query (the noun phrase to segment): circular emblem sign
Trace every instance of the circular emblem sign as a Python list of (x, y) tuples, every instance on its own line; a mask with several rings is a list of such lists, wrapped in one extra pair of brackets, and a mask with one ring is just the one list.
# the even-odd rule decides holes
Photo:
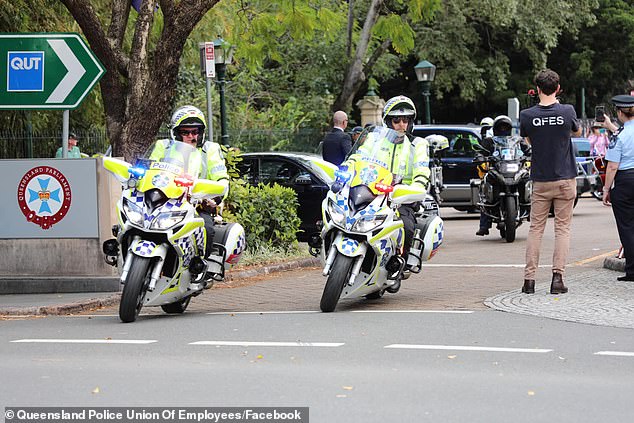
[(39, 226), (43, 229), (49, 229), (56, 223), (63, 219), (70, 209), (71, 201), (71, 190), (69, 182), (63, 174), (58, 170), (54, 168), (46, 166), (40, 166), (30, 169), (22, 178), (18, 186), (17, 196), (18, 204), (27, 221), (31, 222)]

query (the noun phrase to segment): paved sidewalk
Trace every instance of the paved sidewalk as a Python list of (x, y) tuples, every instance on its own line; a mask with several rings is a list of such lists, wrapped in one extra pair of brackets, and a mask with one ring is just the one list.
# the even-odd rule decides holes
[(568, 293), (554, 296), (549, 293), (550, 286), (549, 282), (536, 285), (535, 294), (529, 295), (521, 293), (519, 288), (515, 290), (499, 294), (486, 299), (484, 305), (494, 309), (508, 312), (595, 325), (628, 328), (634, 328), (634, 282), (620, 282), (615, 279), (623, 273), (605, 269), (596, 269), (567, 277), (565, 282), (569, 289)]
[[(53, 315), (76, 314), (95, 309), (113, 306), (119, 304), (121, 292), (82, 292), (76, 293), (26, 294), (6, 294), (0, 295), (0, 316), (38, 316)], [(245, 268), (231, 272), (225, 282), (215, 284), (215, 289), (240, 287), (259, 277), (273, 273), (293, 269), (315, 266), (319, 263), (318, 259), (312, 258), (293, 260), (288, 262), (250, 268)]]

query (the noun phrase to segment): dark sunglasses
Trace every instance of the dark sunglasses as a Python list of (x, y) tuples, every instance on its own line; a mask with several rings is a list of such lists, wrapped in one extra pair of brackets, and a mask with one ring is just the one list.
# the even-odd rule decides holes
[(183, 136), (192, 135), (199, 135), (199, 130), (197, 129), (193, 129), (191, 130), (180, 130), (178, 131), (179, 135)]
[(409, 118), (407, 117), (395, 117), (391, 119), (391, 120), (393, 124), (404, 123), (409, 123)]

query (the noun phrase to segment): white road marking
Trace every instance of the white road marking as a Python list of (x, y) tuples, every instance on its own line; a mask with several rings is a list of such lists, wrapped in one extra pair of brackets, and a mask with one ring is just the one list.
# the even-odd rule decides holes
[(351, 313), (429, 313), (452, 314), (471, 314), (475, 311), (463, 310), (352, 310)]
[(145, 340), (103, 339), (21, 339), (10, 341), (13, 343), (66, 343), (89, 344), (147, 344), (159, 342), (156, 340)]
[[(435, 263), (433, 264), (424, 264), (423, 267), (446, 267), (469, 268), (523, 268), (527, 265), (523, 264), (449, 264)], [(537, 267), (544, 268), (549, 268), (553, 266), (546, 264), (542, 264)]]
[(533, 353), (543, 353), (552, 352), (552, 349), (538, 349), (516, 348), (483, 347), (469, 346), (432, 345), (401, 344), (393, 344), (383, 347), (385, 348), (400, 349), (413, 349), (436, 350), (466, 351), (476, 351), (499, 352)]
[(594, 353), (594, 355), (615, 356), (630, 357), (634, 357), (634, 352), (614, 351), (601, 351)]
[(345, 343), (335, 343), (313, 342), (269, 342), (247, 341), (199, 341), (190, 343), (188, 345), (200, 345), (223, 346), (239, 346), (248, 347), (253, 346), (264, 347), (268, 346), (275, 347), (339, 347), (345, 345)]
[(321, 313), (320, 311), (312, 310), (306, 311), (262, 311), (240, 312), (209, 312), (205, 314), (212, 315), (223, 315), (254, 314), (302, 314)]

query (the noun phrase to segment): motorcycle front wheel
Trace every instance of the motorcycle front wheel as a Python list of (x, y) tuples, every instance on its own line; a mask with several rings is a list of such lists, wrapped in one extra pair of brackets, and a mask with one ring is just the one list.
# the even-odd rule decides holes
[(507, 243), (510, 243), (514, 241), (516, 236), (516, 228), (517, 208), (517, 204), (514, 197), (510, 196), (505, 198), (505, 203), (506, 213), (504, 221), (505, 226), (504, 237)]
[(355, 259), (341, 254), (337, 253), (331, 269), (321, 298), (320, 309), (324, 312), (331, 312), (335, 309), (344, 286), (348, 279)]
[(135, 256), (131, 257), (132, 262), (122, 294), (119, 310), (119, 317), (125, 323), (134, 322), (136, 319), (143, 305), (143, 301), (145, 297), (149, 275), (149, 267), (151, 262), (150, 258)]

